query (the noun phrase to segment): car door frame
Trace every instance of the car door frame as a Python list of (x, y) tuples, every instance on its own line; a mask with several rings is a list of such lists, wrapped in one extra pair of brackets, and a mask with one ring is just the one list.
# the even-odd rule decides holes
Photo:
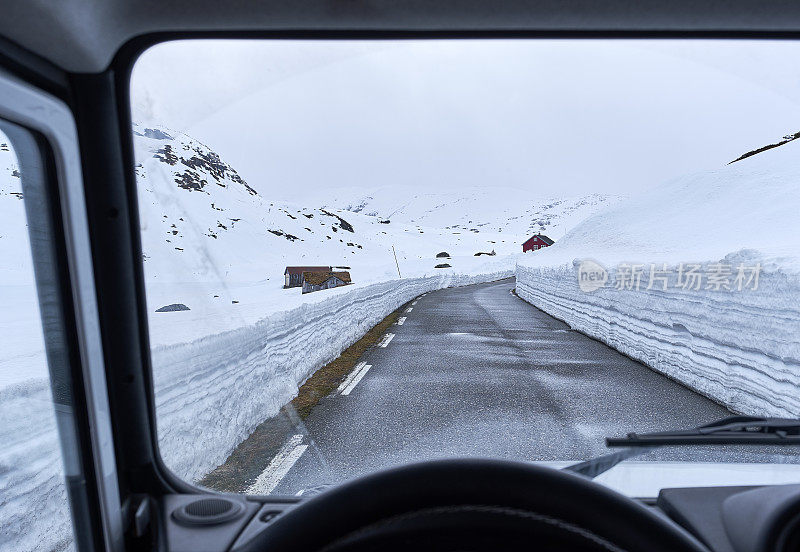
[(39, 157), (45, 172), (48, 199), (56, 211), (48, 222), (54, 233), (62, 234), (53, 238), (63, 249), (57, 256), (61, 288), (69, 291), (60, 296), (68, 339), (67, 347), (75, 351), (76, 361), (69, 366), (75, 409), (73, 422), (80, 419), (85, 423), (74, 423), (74, 433), (60, 428), (62, 448), (74, 458), (64, 458), (69, 475), (79, 475), (83, 480), (71, 496), (71, 511), (76, 540), (81, 551), (94, 549), (123, 550), (123, 523), (104, 359), (91, 258), (91, 250), (77, 133), (71, 109), (62, 99), (9, 71), (6, 66), (0, 68), (0, 119), (23, 131), (30, 139), (22, 140), (25, 150), (17, 154)]

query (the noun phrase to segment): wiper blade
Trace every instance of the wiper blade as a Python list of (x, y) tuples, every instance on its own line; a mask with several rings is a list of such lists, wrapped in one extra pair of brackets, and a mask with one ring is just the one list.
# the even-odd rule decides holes
[(612, 453), (597, 457), (581, 462), (564, 467), (563, 471), (570, 471), (592, 479), (609, 470), (618, 464), (630, 458), (642, 454), (648, 450), (641, 447), (628, 447)]
[(744, 444), (800, 445), (800, 420), (781, 418), (766, 418), (743, 416), (732, 416), (693, 429), (644, 433), (629, 433), (624, 437), (606, 438), (606, 446), (611, 447), (646, 447), (670, 445), (711, 445)]
[(762, 444), (800, 446), (800, 420), (781, 418), (767, 418), (743, 416), (731, 416), (693, 429), (645, 433), (628, 433), (625, 437), (613, 438), (606, 438), (606, 446), (611, 447), (625, 447), (620, 450), (565, 467), (563, 470), (594, 478), (626, 460), (649, 451), (650, 447), (656, 447), (674, 445), (720, 445), (737, 444), (741, 445)]

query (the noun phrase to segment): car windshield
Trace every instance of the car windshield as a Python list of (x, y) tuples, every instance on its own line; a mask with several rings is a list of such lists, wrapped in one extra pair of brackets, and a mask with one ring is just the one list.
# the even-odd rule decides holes
[[(800, 46), (793, 41), (460, 39), (452, 40), (199, 40), (163, 43), (144, 52), (131, 77), (132, 129), (159, 448), (166, 466), (192, 484), (227, 492), (302, 495), (390, 466), (445, 457), (491, 457), (564, 466), (607, 453), (605, 436), (692, 428), (734, 415), (800, 418)], [(665, 446), (635, 457), (600, 477), (607, 484), (640, 497), (675, 484), (741, 484), (800, 481), (797, 447), (729, 443)]]

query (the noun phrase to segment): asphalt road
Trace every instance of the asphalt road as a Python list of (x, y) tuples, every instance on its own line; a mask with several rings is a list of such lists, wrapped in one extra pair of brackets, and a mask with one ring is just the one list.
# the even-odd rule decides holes
[[(725, 408), (578, 332), (513, 295), (514, 280), (441, 290), (419, 297), (404, 316), (405, 320), (388, 331), (394, 335), (386, 345), (372, 347), (359, 359), (370, 367), (359, 379), (354, 377), (348, 389), (323, 399), (306, 419), (286, 436), (287, 444), (262, 473), (251, 492), (294, 493), (320, 484), (333, 483), (399, 463), (454, 456), (481, 456), (523, 460), (582, 460), (607, 452), (602, 437), (644, 431), (693, 427), (731, 414)], [(652, 459), (680, 459), (667, 450), (649, 454)], [(718, 454), (694, 450), (690, 454)]]

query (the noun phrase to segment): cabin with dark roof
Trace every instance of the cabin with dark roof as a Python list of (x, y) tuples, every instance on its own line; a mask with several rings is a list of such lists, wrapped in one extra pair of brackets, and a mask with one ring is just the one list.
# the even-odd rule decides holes
[(333, 268), (330, 266), (287, 266), (285, 270), (285, 283), (284, 288), (298, 287), (302, 286), (303, 280), (303, 272), (330, 272)]
[(303, 272), (302, 292), (303, 294), (350, 284), (351, 280), (350, 273), (346, 271), (321, 271), (317, 272)]
[(555, 242), (543, 234), (536, 234), (523, 243), (523, 252), (531, 251), (531, 250), (535, 251), (551, 245)]

